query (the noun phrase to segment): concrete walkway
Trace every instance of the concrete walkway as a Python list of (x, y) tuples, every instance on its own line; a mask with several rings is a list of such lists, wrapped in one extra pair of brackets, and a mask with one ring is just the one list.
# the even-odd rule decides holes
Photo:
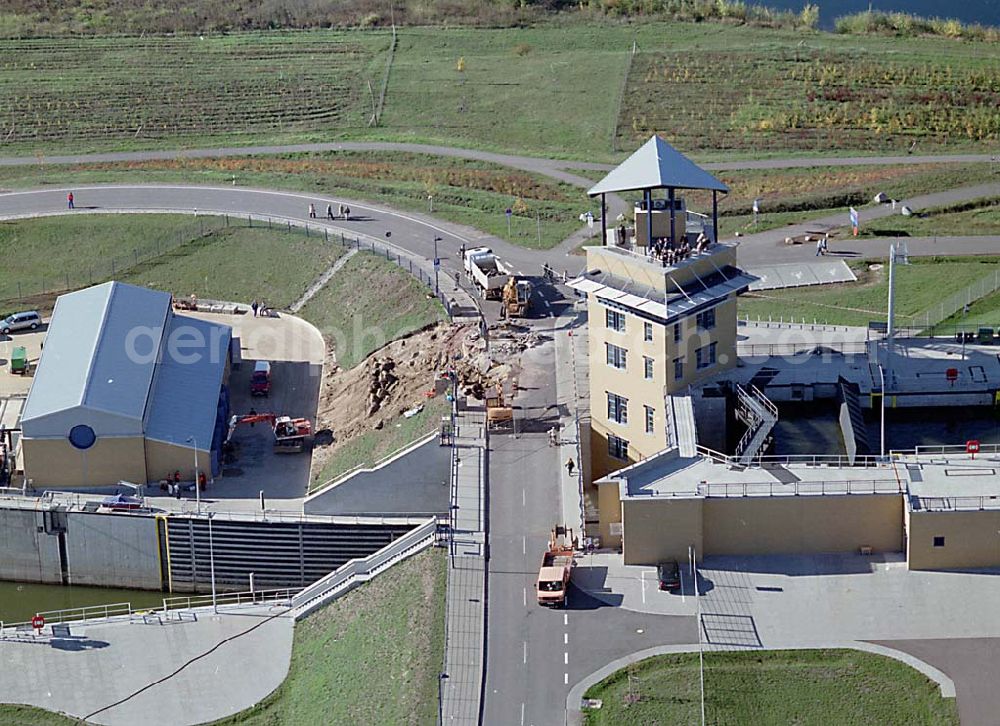
[(456, 417), (455, 460), (452, 476), (452, 492), (453, 540), (450, 544), (446, 614), (446, 648), (444, 672), (441, 688), (441, 721), (445, 724), (463, 724), (477, 726), (479, 721), (484, 670), (486, 575), (486, 531), (485, 508), (487, 460), (485, 414), (480, 411), (463, 411)]
[(72, 637), (30, 642), (0, 641), (0, 660), (4, 665), (4, 675), (0, 682), (0, 702), (27, 704), (113, 726), (154, 723), (158, 726), (184, 726), (216, 720), (253, 706), (281, 684), (288, 671), (292, 643), (293, 619), (283, 615), (285, 608), (258, 608), (214, 614), (210, 610), (197, 612), (197, 619), (150, 624), (129, 621), (71, 626)]

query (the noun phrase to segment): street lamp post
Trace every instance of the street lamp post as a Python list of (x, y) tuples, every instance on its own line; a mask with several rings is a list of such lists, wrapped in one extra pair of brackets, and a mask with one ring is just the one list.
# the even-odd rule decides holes
[(435, 279), (435, 294), (439, 296), (439, 274), (440, 260), (438, 254), (438, 243), (442, 239), (435, 235), (433, 240), (434, 244), (434, 260), (433, 260)]
[(200, 494), (200, 489), (198, 479), (199, 470), (198, 463), (198, 451), (196, 439), (192, 436), (191, 436), (185, 441), (193, 443), (194, 453), (194, 481), (196, 493), (196, 501), (197, 513), (201, 515)]

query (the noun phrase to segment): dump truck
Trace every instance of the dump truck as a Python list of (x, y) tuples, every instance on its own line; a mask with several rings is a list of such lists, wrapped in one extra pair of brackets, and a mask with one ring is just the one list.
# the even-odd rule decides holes
[(530, 282), (526, 280), (521, 280), (511, 277), (503, 289), (502, 299), (504, 307), (504, 312), (507, 317), (525, 317), (530, 307), (530, 300), (532, 291), (532, 287)]
[(551, 531), (548, 549), (543, 555), (536, 585), (538, 603), (543, 606), (564, 607), (567, 601), (567, 591), (574, 562), (574, 553), (576, 542), (572, 530), (558, 524)]
[(303, 451), (312, 434), (312, 426), (309, 420), (304, 418), (293, 418), (288, 416), (269, 413), (252, 413), (243, 415), (233, 415), (230, 420), (228, 434), (225, 441), (226, 446), (230, 445), (236, 429), (239, 425), (247, 424), (252, 425), (259, 422), (265, 422), (269, 424), (274, 436), (274, 453), (298, 453)]
[(485, 299), (495, 299), (500, 298), (505, 287), (512, 277), (510, 271), (487, 246), (468, 250), (465, 254), (465, 269), (479, 290), (481, 296)]

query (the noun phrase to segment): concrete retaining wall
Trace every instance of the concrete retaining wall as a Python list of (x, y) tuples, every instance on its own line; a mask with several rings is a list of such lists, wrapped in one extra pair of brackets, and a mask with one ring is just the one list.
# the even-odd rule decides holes
[(154, 518), (124, 515), (71, 512), (67, 515), (66, 547), (70, 583), (78, 585), (110, 586), (157, 590), (161, 588), (160, 565)]
[(59, 551), (58, 535), (44, 533), (44, 512), (26, 509), (0, 509), (0, 579), (9, 580), (58, 584), (62, 583)]

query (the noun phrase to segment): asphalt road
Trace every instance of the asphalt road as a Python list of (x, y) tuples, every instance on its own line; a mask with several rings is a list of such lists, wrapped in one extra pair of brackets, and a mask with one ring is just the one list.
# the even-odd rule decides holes
[[(642, 614), (607, 605), (571, 587), (568, 607), (562, 611), (543, 608), (535, 602), (534, 583), (550, 530), (561, 513), (559, 448), (549, 447), (547, 431), (558, 419), (553, 358), (554, 342), (525, 351), (515, 406), (521, 433), (491, 436), (489, 507), (490, 537), (487, 664), (483, 723), (489, 726), (528, 724), (547, 726), (564, 723), (566, 697), (572, 685), (618, 657), (656, 645), (698, 642), (694, 618)], [(573, 312), (555, 288), (543, 285), (537, 293), (551, 304), (553, 317), (533, 320), (533, 326), (547, 332), (572, 320)]]

